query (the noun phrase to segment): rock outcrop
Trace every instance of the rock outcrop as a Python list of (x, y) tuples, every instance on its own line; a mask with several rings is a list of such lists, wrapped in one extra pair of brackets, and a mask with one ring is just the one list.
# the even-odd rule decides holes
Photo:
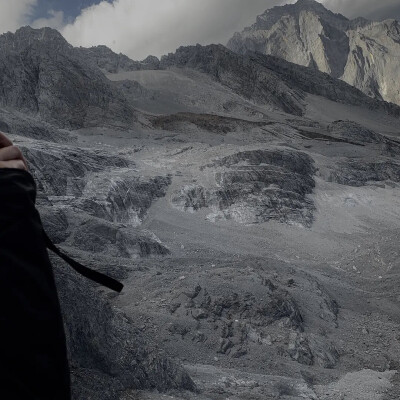
[(96, 47), (86, 48), (81, 47), (76, 49), (82, 56), (86, 62), (91, 63), (107, 73), (114, 73), (140, 70), (159, 69), (159, 59), (154, 56), (148, 56), (144, 61), (134, 61), (125, 55), (121, 53), (118, 54), (114, 52), (105, 45), (95, 46)]
[(313, 177), (315, 170), (312, 159), (307, 154), (286, 150), (257, 150), (253, 151), (246, 151), (227, 156), (204, 167), (216, 169), (215, 177), (216, 183), (216, 188), (205, 188), (201, 186), (191, 185), (186, 186), (172, 198), (172, 203), (179, 209), (192, 212), (208, 206), (212, 212), (208, 216), (209, 220), (232, 219), (238, 222), (247, 224), (264, 222), (270, 220), (276, 220), (286, 223), (296, 223), (308, 226), (312, 225), (314, 206), (313, 201), (307, 196), (312, 193), (315, 183)]
[[(338, 314), (338, 305), (330, 298), (330, 306), (324, 306), (329, 296), (323, 287), (319, 286), (313, 301), (312, 309), (302, 309), (300, 299), (293, 289), (297, 284), (295, 279), (289, 279), (285, 286), (271, 276), (235, 265), (239, 269), (219, 268), (207, 275), (197, 274), (190, 276), (170, 293), (163, 293), (170, 313), (169, 322), (165, 328), (172, 337), (186, 343), (194, 342), (196, 347), (206, 352), (212, 351), (220, 357), (225, 357), (231, 360), (262, 357), (272, 357), (272, 353), (287, 356), (302, 365), (316, 365), (326, 369), (334, 368), (339, 359), (339, 355), (335, 345), (327, 335), (314, 334), (310, 328), (310, 313), (319, 312), (323, 307), (332, 309), (335, 318)], [(316, 283), (308, 277), (300, 283), (311, 289)], [(331, 320), (326, 318), (328, 331), (334, 327)], [(190, 286), (194, 281), (198, 284)]]
[(320, 96), (339, 103), (359, 106), (373, 110), (376, 110), (396, 117), (400, 116), (400, 107), (397, 105), (369, 97), (360, 90), (344, 82), (318, 70), (298, 65), (285, 61), (284, 59), (258, 53), (252, 53), (247, 56), (253, 61), (258, 63), (272, 71), (284, 82), (289, 86), (310, 94)]
[(6, 108), (13, 108), (34, 116), (38, 115), (44, 120), (58, 127), (75, 129), (87, 126), (102, 126), (106, 125), (130, 127), (137, 118), (136, 113), (125, 98), (105, 77), (97, 68), (87, 65), (80, 55), (57, 31), (49, 28), (35, 30), (29, 27), (25, 27), (18, 30), (15, 34), (9, 33), (0, 36), (0, 85), (2, 89), (0, 93), (0, 106)]
[(299, 0), (297, 3), (273, 8), (258, 16), (255, 24), (234, 35), (229, 41), (227, 46), (234, 51), (243, 54), (250, 50), (282, 58), (293, 63), (314, 68), (327, 73), (333, 77), (339, 78), (361, 90), (369, 96), (398, 104), (400, 104), (400, 94), (398, 86), (398, 77), (400, 70), (398, 59), (398, 54), (400, 50), (400, 26), (398, 21), (388, 20), (381, 22), (375, 22), (360, 18), (351, 21), (340, 14), (335, 14), (326, 9), (323, 5), (313, 0)]
[(39, 203), (43, 210), (50, 235), (59, 243), (84, 251), (102, 253), (112, 257), (134, 258), (169, 254), (168, 249), (150, 232), (140, 230), (140, 226), (154, 200), (164, 196), (170, 182), (170, 177), (157, 176), (145, 178), (135, 175), (134, 163), (116, 155), (111, 156), (103, 151), (78, 148), (72, 146), (38, 141), (29, 141), (20, 145), (27, 159), (38, 184)]
[(353, 159), (338, 164), (329, 176), (329, 180), (335, 182), (346, 185), (358, 187), (374, 183), (384, 183), (385, 181), (400, 182), (400, 164), (392, 161), (383, 161), (372, 162), (367, 160)]
[(381, 155), (393, 157), (400, 155), (400, 143), (399, 141), (369, 129), (364, 126), (349, 120), (340, 120), (332, 122), (327, 128), (330, 134), (339, 140), (345, 140), (355, 144), (359, 144), (364, 146), (369, 145), (379, 145), (376, 147), (380, 148)]
[(333, 101), (345, 104), (362, 106), (368, 108), (381, 111), (396, 116), (400, 116), (400, 107), (377, 99), (373, 99), (350, 85), (317, 70), (294, 64), (283, 59), (259, 53), (247, 52), (243, 55), (237, 54), (220, 45), (198, 46), (180, 47), (177, 51), (161, 58), (161, 68), (190, 68), (207, 74), (220, 83), (251, 102), (262, 105), (291, 114), (300, 116), (304, 114), (306, 109), (305, 97), (309, 94), (321, 96)]
[(174, 67), (194, 69), (210, 75), (223, 85), (228, 87), (238, 94), (249, 100), (273, 107), (291, 114), (302, 115), (304, 106), (302, 103), (303, 93), (295, 88), (290, 87), (277, 77), (275, 73), (259, 64), (251, 62), (248, 58), (234, 53), (221, 45), (216, 45), (202, 46), (198, 45), (196, 46), (180, 47), (177, 51), (161, 58), (161, 68), (167, 68)]
[(156, 389), (163, 391), (168, 389), (195, 390), (195, 384), (184, 370), (165, 356), (160, 349), (154, 347), (138, 328), (136, 321), (129, 320), (121, 313), (116, 311), (107, 300), (101, 297), (90, 282), (84, 279), (66, 266), (61, 264), (59, 259), (53, 258), (53, 263), (56, 267), (55, 275), (65, 322), (69, 355), (71, 362), (73, 398), (77, 400), (85, 400), (91, 398), (98, 400), (113, 400), (130, 391), (141, 389)]

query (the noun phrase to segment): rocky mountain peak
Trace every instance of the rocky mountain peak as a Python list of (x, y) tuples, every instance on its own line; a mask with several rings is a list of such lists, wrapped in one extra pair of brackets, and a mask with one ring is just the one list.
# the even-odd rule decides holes
[(248, 51), (258, 52), (275, 56), (296, 64), (314, 68), (329, 74), (335, 78), (339, 78), (361, 90), (369, 96), (395, 103), (400, 105), (400, 95), (398, 89), (397, 78), (400, 71), (398, 60), (398, 54), (400, 50), (400, 27), (398, 22), (394, 20), (375, 22), (362, 18), (351, 20), (340, 14), (336, 14), (327, 9), (319, 2), (312, 0), (300, 0), (296, 3), (273, 8), (258, 16), (255, 24), (234, 35), (228, 42), (227, 47), (240, 54), (244, 54)]
[(290, 6), (298, 12), (305, 11), (311, 12), (329, 20), (332, 22), (332, 19), (339, 21), (343, 23), (349, 21), (346, 17), (339, 13), (334, 13), (328, 9), (321, 3), (314, 0), (299, 0), (294, 4)]
[(328, 11), (321, 3), (314, 0), (299, 0), (291, 6), (300, 9), (307, 10), (320, 11), (324, 12)]
[(300, 7), (307, 7), (317, 9), (322, 9), (326, 10), (326, 9), (321, 3), (316, 1), (317, 0), (298, 0), (295, 4), (295, 6)]
[(281, 19), (293, 19), (297, 22), (305, 13), (309, 13), (322, 20), (338, 28), (343, 29), (347, 27), (349, 20), (341, 14), (336, 14), (327, 9), (319, 2), (312, 0), (300, 0), (294, 4), (289, 4), (282, 6), (277, 6), (267, 10), (261, 15), (257, 17), (257, 23), (250, 28), (246, 28), (245, 30), (263, 29), (269, 29)]
[(44, 45), (51, 48), (57, 47), (64, 50), (72, 48), (72, 47), (57, 30), (47, 27), (39, 29), (34, 29), (29, 26), (25, 26), (17, 30), (14, 34), (10, 32), (0, 36), (0, 46), (10, 48), (17, 50), (32, 46), (33, 45)]
[(14, 34), (10, 33), (0, 36), (0, 85), (2, 89), (0, 96), (0, 103), (3, 107), (17, 108), (31, 115), (38, 116), (44, 120), (60, 127), (75, 128), (80, 128), (88, 124), (96, 125), (107, 120), (113, 124), (118, 118), (121, 124), (130, 125), (133, 119), (133, 111), (124, 98), (97, 68), (87, 62), (79, 50), (70, 45), (58, 31), (49, 28), (35, 29), (25, 27), (20, 29)]

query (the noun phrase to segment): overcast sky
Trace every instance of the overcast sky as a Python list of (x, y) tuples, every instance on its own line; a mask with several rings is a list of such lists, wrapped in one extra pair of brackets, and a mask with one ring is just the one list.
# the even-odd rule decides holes
[[(235, 31), (239, 31), (255, 22), (256, 16), (276, 5), (296, 2), (294, 0), (117, 0), (0, 0), (0, 32), (15, 31), (18, 27), (29, 24), (34, 27), (50, 26), (59, 30), (72, 45), (87, 47), (104, 43), (115, 51), (124, 53), (134, 59), (140, 60), (151, 54), (158, 56), (171, 52), (181, 45), (219, 43), (225, 44)], [(400, 19), (400, 0), (320, 0), (325, 6), (335, 12), (339, 12), (350, 18), (361, 16), (377, 20), (392, 18)]]

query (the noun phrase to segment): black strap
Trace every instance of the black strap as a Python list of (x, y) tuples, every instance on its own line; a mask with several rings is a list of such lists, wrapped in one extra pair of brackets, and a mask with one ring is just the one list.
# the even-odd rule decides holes
[(47, 248), (56, 254), (66, 262), (75, 270), (79, 273), (87, 278), (100, 284), (108, 288), (117, 292), (121, 292), (123, 288), (123, 284), (116, 280), (106, 275), (82, 265), (65, 254), (61, 250), (57, 248), (48, 236), (44, 230), (44, 235), (45, 241)]

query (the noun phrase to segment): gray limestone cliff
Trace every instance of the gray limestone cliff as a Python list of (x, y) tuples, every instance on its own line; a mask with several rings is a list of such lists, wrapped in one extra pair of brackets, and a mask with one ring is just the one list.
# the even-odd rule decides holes
[(270, 9), (258, 17), (256, 23), (233, 36), (228, 42), (227, 47), (236, 52), (243, 54), (250, 50), (282, 58), (293, 63), (314, 68), (327, 73), (334, 77), (339, 78), (361, 90), (369, 96), (395, 103), (400, 105), (400, 91), (398, 83), (398, 77), (400, 70), (398, 59), (400, 47), (400, 25), (398, 21), (390, 20), (375, 22), (360, 18), (350, 20), (340, 14), (335, 14), (326, 9), (323, 5), (313, 0), (300, 0), (295, 4), (287, 5)]

